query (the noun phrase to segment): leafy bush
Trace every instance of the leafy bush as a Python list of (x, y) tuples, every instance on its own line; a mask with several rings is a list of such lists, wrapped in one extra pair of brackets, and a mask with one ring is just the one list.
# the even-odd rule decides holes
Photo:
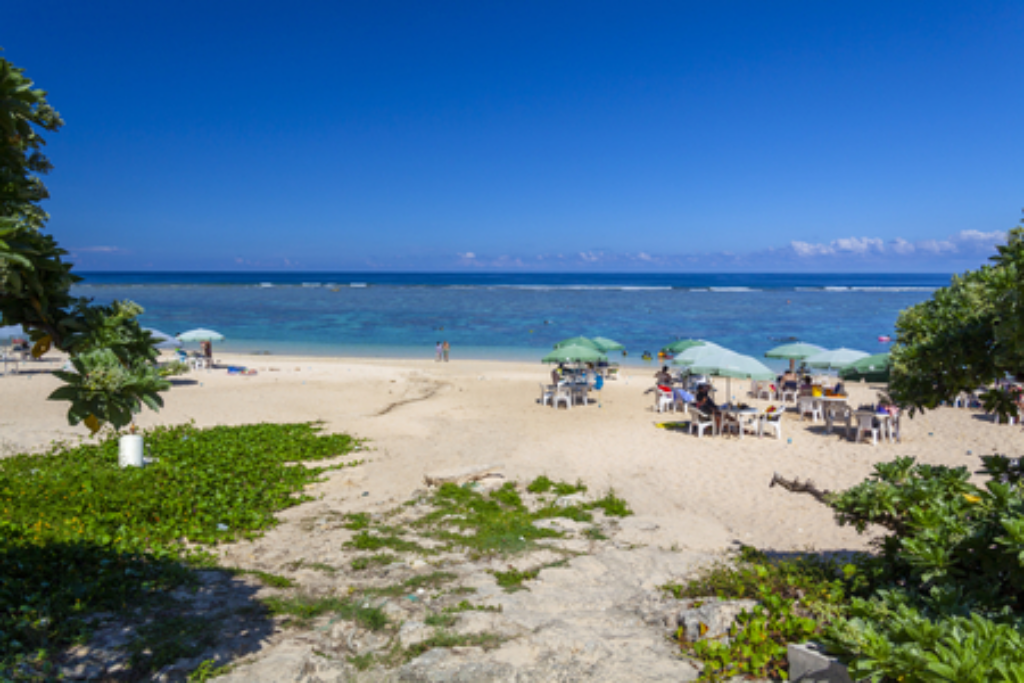
[(721, 563), (707, 567), (687, 582), (662, 587), (677, 598), (697, 598), (715, 596), (721, 599), (755, 599), (760, 603), (751, 610), (742, 612), (724, 640), (711, 639), (688, 643), (682, 627), (675, 633), (681, 647), (703, 663), (701, 681), (723, 681), (735, 676), (787, 677), (786, 645), (791, 642), (803, 642), (819, 631), (818, 617), (827, 618), (838, 609), (845, 595), (839, 564), (833, 560), (807, 556), (773, 562), (766, 555), (746, 546), (735, 563)]
[(862, 596), (853, 600), (847, 615), (836, 618), (825, 632), (826, 643), (849, 659), (855, 676), (920, 681), (1024, 681), (1024, 665), (1020, 656), (1024, 624), (1024, 498), (1021, 494), (1021, 464), (999, 456), (984, 457), (982, 472), (991, 477), (982, 487), (970, 483), (967, 469), (919, 465), (909, 457), (878, 465), (872, 478), (830, 500), (840, 522), (864, 530), (870, 522), (890, 530), (879, 542), (880, 556), (861, 564), (852, 584)]
[[(892, 369), (889, 390), (897, 403), (913, 413), (917, 410), (932, 409), (963, 391), (972, 391), (1011, 374), (1022, 380), (1024, 364), (1024, 228), (1020, 227), (1009, 231), (1005, 245), (999, 245), (990, 265), (953, 277), (950, 286), (936, 291), (932, 298), (902, 311), (896, 323), (896, 338), (891, 350)], [(1019, 414), (1019, 406), (1003, 392), (991, 391), (984, 396), (987, 409), (995, 411), (1003, 417)]]
[(985, 456), (982, 472), (992, 477), (981, 487), (970, 483), (968, 469), (916, 464), (912, 458), (899, 458), (892, 462), (876, 464), (872, 478), (834, 497), (831, 503), (839, 523), (864, 531), (870, 523), (880, 525), (891, 532), (877, 542), (880, 554), (876, 560), (862, 563), (860, 581), (865, 582), (861, 591), (897, 587), (922, 607), (937, 614), (966, 615), (973, 612), (992, 617), (1024, 612), (1024, 503), (1019, 486), (1019, 472), (1006, 457)]
[(307, 467), (298, 463), (326, 459), (349, 452), (358, 442), (345, 435), (325, 435), (314, 424), (286, 424), (198, 429), (191, 425), (157, 428), (144, 435), (156, 462), (144, 468), (119, 469), (116, 437), (81, 446), (56, 445), (44, 455), (19, 455), (0, 460), (0, 577), (0, 669), (8, 669), (19, 661), (68, 644), (83, 628), (82, 616), (94, 611), (115, 611), (137, 602), (144, 595), (191, 581), (191, 572), (178, 561), (187, 555), (180, 541), (207, 544), (256, 533), (277, 524), (274, 513), (311, 498), (299, 494), (306, 485), (320, 479), (327, 467)]
[(911, 681), (930, 683), (1021, 683), (1024, 679), (1024, 638), (1019, 620), (1016, 626), (1006, 623), (997, 623), (980, 615), (929, 617), (911, 605), (906, 594), (898, 591), (882, 591), (871, 600), (854, 599), (847, 618), (838, 620), (826, 631), (826, 641), (833, 649), (854, 656), (849, 664), (853, 679)]

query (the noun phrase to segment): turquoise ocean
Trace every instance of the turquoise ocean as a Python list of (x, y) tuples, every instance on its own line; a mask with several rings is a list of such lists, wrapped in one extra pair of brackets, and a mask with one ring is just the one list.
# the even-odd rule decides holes
[(103, 302), (130, 298), (144, 307), (143, 324), (173, 335), (197, 327), (213, 328), (227, 337), (217, 348), (228, 352), (337, 356), (432, 358), (435, 342), (448, 340), (454, 358), (537, 361), (560, 339), (577, 335), (610, 337), (626, 345), (630, 356), (613, 360), (638, 364), (643, 351), (654, 352), (677, 338), (705, 338), (742, 353), (760, 357), (770, 348), (794, 337), (830, 348), (842, 346), (875, 353), (889, 348), (877, 338), (891, 334), (900, 310), (929, 298), (935, 289), (949, 284), (950, 274), (606, 274), (264, 273), (106, 273), (87, 273), (73, 293)]

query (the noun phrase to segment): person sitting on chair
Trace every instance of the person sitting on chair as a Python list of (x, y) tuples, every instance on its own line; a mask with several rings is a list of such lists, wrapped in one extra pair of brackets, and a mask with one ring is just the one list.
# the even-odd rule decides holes
[(798, 378), (796, 374), (793, 370), (787, 370), (779, 379), (779, 381), (783, 390), (796, 390), (798, 387)]
[(710, 387), (706, 384), (702, 384), (697, 390), (694, 405), (701, 413), (707, 416), (713, 417), (717, 430), (721, 429), (722, 412), (710, 396)]
[(552, 384), (558, 386), (562, 378), (563, 364), (560, 364), (552, 370), (551, 374)]

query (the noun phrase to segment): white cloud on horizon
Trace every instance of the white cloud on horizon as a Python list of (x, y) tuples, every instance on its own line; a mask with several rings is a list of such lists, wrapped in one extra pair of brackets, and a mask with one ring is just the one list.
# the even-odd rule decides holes
[(852, 237), (835, 239), (827, 243), (809, 243), (795, 240), (789, 245), (798, 258), (812, 258), (826, 256), (861, 256), (878, 255), (907, 256), (918, 254), (929, 256), (954, 255), (970, 256), (994, 252), (996, 244), (1006, 240), (1007, 232), (995, 231), (987, 233), (975, 230), (964, 230), (944, 240), (929, 239), (911, 242), (901, 237), (894, 238), (887, 244), (882, 238), (866, 237)]

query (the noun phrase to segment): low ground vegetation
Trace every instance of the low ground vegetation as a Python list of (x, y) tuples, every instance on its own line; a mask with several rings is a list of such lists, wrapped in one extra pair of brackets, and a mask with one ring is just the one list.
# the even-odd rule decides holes
[[(172, 588), (197, 585), (192, 567), (211, 563), (202, 550), (216, 543), (251, 537), (277, 524), (274, 513), (311, 499), (302, 493), (304, 486), (321, 479), (326, 470), (357, 465), (355, 460), (317, 466), (304, 465), (348, 455), (360, 444), (349, 436), (323, 434), (316, 424), (260, 425), (199, 429), (192, 425), (156, 428), (144, 435), (155, 462), (142, 469), (119, 469), (116, 435), (78, 447), (57, 443), (45, 454), (12, 456), (0, 461), (0, 576), (0, 670), (10, 677), (26, 671), (28, 677), (49, 671), (62, 648), (88, 639), (90, 613), (138, 609), (149, 597), (162, 595)], [(162, 660), (158, 653), (149, 656), (142, 651), (133, 654), (133, 666), (139, 671)], [(288, 579), (258, 574), (268, 584), (284, 587)], [(140, 633), (141, 641), (166, 640), (159, 634)]]
[[(310, 569), (341, 579), (346, 588), (335, 595), (310, 594), (295, 578), (254, 569), (221, 567), (212, 551), (217, 544), (255, 537), (278, 523), (274, 513), (312, 499), (303, 489), (330, 470), (359, 465), (362, 461), (343, 457), (363, 448), (357, 439), (323, 433), (315, 423), (199, 429), (192, 425), (155, 428), (144, 435), (153, 463), (142, 469), (120, 469), (115, 435), (84, 445), (55, 444), (46, 454), (12, 456), (0, 462), (0, 506), (4, 510), (0, 548), (0, 674), (13, 680), (58, 677), (61, 655), (68, 647), (88, 643), (99, 622), (124, 624), (134, 635), (125, 649), (125, 674), (138, 679), (173, 662), (200, 656), (217, 642), (219, 618), (184, 612), (174, 596), (203, 588), (202, 572), (212, 570), (256, 580), (274, 591), (242, 608), (246, 619), (271, 620), (286, 629), (341, 621), (389, 640), (386, 649), (345, 655), (352, 667), (398, 666), (432, 647), (460, 645), (495, 647), (504, 639), (495, 633), (460, 634), (453, 628), (462, 612), (500, 610), (497, 606), (471, 602), (474, 589), (461, 584), (457, 560), (507, 558), (538, 552), (563, 558), (520, 570), (492, 573), (507, 588), (524, 590), (542, 567), (566, 561), (575, 554), (551, 545), (570, 534), (540, 522), (561, 518), (587, 524), (579, 539), (603, 539), (611, 518), (631, 514), (627, 504), (610, 491), (600, 498), (585, 499), (586, 486), (539, 478), (526, 487), (510, 482), (495, 488), (448, 484), (381, 513), (331, 514), (354, 534), (341, 550), (349, 559), (341, 566), (298, 559), (284, 568), (285, 574)], [(407, 646), (396, 636), (402, 621), (384, 610), (389, 600), (423, 605), (429, 597), (423, 620), (430, 634)], [(223, 661), (209, 660), (193, 666), (192, 680), (205, 680), (225, 670)]]
[(681, 630), (677, 635), (683, 649), (704, 662), (702, 681), (721, 681), (737, 674), (786, 678), (785, 644), (816, 638), (849, 663), (854, 680), (980, 683), (988, 681), (1012, 683), (1024, 682), (1024, 662), (1020, 655), (1024, 641), (1024, 504), (1021, 462), (998, 456), (984, 457), (981, 473), (989, 478), (981, 487), (970, 482), (967, 469), (918, 465), (909, 457), (878, 465), (872, 478), (844, 492), (824, 496), (840, 523), (862, 530), (877, 524), (889, 532), (878, 541), (877, 552), (839, 560), (810, 556), (775, 560), (748, 548), (733, 563), (714, 566), (688, 582), (664, 587), (677, 598), (754, 598), (759, 606), (741, 615), (727, 639), (687, 642)]

